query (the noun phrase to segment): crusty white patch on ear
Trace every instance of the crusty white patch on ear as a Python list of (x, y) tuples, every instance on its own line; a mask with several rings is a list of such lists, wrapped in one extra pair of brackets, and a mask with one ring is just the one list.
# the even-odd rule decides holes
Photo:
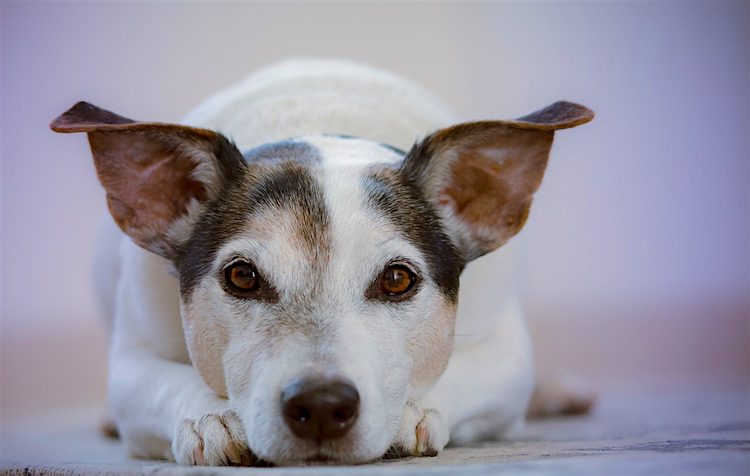
[[(208, 146), (202, 145), (195, 147), (188, 147), (184, 145), (179, 145), (180, 153), (191, 159), (195, 166), (189, 177), (203, 184), (210, 199), (217, 197), (220, 192), (221, 179), (213, 162), (213, 155)], [(187, 241), (193, 228), (200, 216), (206, 210), (206, 203), (193, 197), (186, 205), (184, 214), (177, 217), (168, 228), (165, 234), (167, 241), (179, 247)]]
[(191, 159), (194, 164), (194, 168), (191, 174), (192, 178), (203, 184), (206, 189), (208, 197), (213, 198), (217, 197), (220, 192), (221, 180), (214, 161), (214, 155), (207, 144), (196, 144), (198, 147), (188, 147), (184, 145), (180, 145), (180, 152)]
[(187, 204), (184, 214), (176, 218), (168, 228), (165, 234), (166, 241), (174, 244), (179, 247), (183, 245), (189, 238), (193, 228), (200, 216), (205, 210), (206, 204), (192, 197)]
[(486, 240), (492, 236), (492, 231), (489, 227), (485, 227), (480, 225), (470, 225), (462, 219), (449, 199), (443, 197), (438, 200), (439, 205), (436, 211), (445, 225), (448, 235), (456, 247), (463, 251), (464, 257), (468, 257), (481, 255), (481, 251), (475, 243), (475, 236), (481, 240)]

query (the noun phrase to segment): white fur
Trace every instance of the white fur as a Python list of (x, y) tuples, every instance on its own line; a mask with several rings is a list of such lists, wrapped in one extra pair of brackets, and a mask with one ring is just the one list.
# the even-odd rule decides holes
[[(375, 160), (389, 160), (389, 152), (364, 141), (317, 138), (306, 139), (324, 153), (320, 176), (332, 222), (332, 256), (326, 272), (330, 294), (339, 298), (321, 305), (309, 326), (322, 329), (335, 319), (336, 331), (317, 341), (295, 331), (281, 336), (265, 351), (258, 332), (279, 310), (262, 304), (249, 304), (245, 312), (264, 317), (251, 324), (242, 321), (234, 303), (223, 303), (212, 273), (198, 285), (194, 298), (180, 309), (177, 283), (166, 260), (141, 249), (123, 236), (109, 246), (119, 249), (119, 268), (111, 352), (109, 391), (112, 410), (122, 435), (132, 452), (140, 456), (173, 458), (188, 465), (201, 461), (194, 451), (202, 442), (204, 462), (227, 462), (219, 452), (235, 442), (238, 432), (222, 432), (217, 419), (230, 410), (254, 424), (244, 427), (252, 452), (278, 463), (301, 462), (319, 450), (290, 436), (275, 408), (282, 385), (305, 372), (341, 375), (354, 382), (364, 398), (360, 418), (345, 442), (324, 444), (319, 452), (345, 463), (376, 459), (394, 442), (414, 454), (443, 449), (450, 434), (456, 442), (501, 435), (522, 422), (533, 384), (531, 347), (514, 283), (515, 254), (514, 243), (469, 264), (462, 277), (453, 351), (447, 368), (433, 387), (429, 378), (422, 383), (405, 369), (404, 336), (414, 331), (414, 322), (388, 326), (379, 322), (399, 320), (386, 307), (370, 304), (363, 307), (353, 292), (352, 278), (362, 287), (390, 258), (407, 255), (419, 266), (425, 266), (418, 250), (388, 229), (388, 224), (374, 214), (362, 213), (363, 199), (357, 180), (365, 166)], [(185, 123), (226, 132), (242, 149), (277, 140), (328, 132), (353, 135), (407, 149), (416, 139), (453, 122), (446, 109), (421, 88), (401, 78), (360, 65), (334, 61), (310, 60), (284, 63), (262, 71), (239, 85), (211, 98), (187, 117)], [(295, 247), (284, 239), (285, 218), (274, 214), (265, 227), (224, 244), (214, 263), (215, 270), (231, 255), (246, 254), (284, 290), (303, 289), (310, 271), (289, 272), (279, 257), (295, 262)], [(201, 314), (232, 335), (224, 361), (224, 375), (214, 375), (218, 387), (225, 384), (228, 399), (217, 395), (193, 368), (184, 337), (186, 316)], [(434, 284), (427, 282), (408, 312), (414, 317), (442, 313)]]

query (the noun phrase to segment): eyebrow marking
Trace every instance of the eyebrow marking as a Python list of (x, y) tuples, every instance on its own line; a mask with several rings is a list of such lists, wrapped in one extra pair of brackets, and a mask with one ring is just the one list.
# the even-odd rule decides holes
[(372, 168), (370, 173), (362, 177), (366, 205), (389, 220), (401, 232), (402, 236), (414, 245), (424, 254), (428, 268), (426, 271), (443, 292), (452, 302), (456, 302), (458, 295), (459, 278), (465, 263), (458, 250), (444, 231), (441, 221), (433, 208), (423, 197), (420, 189), (397, 169), (392, 167), (381, 166)]

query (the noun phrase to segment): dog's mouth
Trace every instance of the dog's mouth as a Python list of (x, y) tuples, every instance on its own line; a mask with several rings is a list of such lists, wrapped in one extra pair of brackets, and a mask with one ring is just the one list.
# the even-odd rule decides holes
[(318, 452), (318, 453), (306, 459), (304, 463), (311, 465), (319, 465), (336, 464), (337, 460), (328, 456), (322, 454), (322, 453)]

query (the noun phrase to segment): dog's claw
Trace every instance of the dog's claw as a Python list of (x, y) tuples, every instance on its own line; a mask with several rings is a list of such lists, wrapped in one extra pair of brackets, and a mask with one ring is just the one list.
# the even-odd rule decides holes
[(448, 429), (438, 411), (433, 409), (422, 410), (415, 402), (408, 402), (403, 413), (400, 430), (391, 447), (386, 454), (384, 458), (390, 458), (411, 456), (426, 457), (434, 457), (444, 448), (448, 441), (449, 435)]
[(183, 465), (216, 466), (235, 465), (250, 466), (255, 462), (255, 458), (247, 446), (245, 433), (239, 417), (233, 411), (229, 410), (221, 414), (206, 414), (197, 421), (188, 418), (182, 422), (172, 443), (172, 450), (176, 463)]

